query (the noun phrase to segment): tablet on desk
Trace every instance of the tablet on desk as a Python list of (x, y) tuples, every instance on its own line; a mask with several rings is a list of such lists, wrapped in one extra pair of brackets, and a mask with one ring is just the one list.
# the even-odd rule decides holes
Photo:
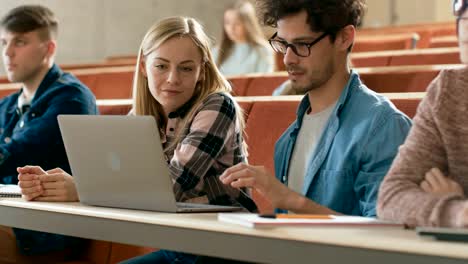
[(433, 227), (418, 227), (417, 226), (416, 231), (420, 236), (423, 236), (432, 237), (437, 240), (449, 241), (464, 242), (468, 242), (468, 229), (462, 228), (455, 228)]

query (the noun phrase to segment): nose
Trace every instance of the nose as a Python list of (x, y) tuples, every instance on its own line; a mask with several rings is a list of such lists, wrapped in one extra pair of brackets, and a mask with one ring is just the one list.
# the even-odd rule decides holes
[(284, 55), (283, 61), (285, 65), (287, 65), (298, 64), (299, 56), (297, 56), (294, 52), (291, 47), (287, 47), (286, 52)]
[(5, 45), (4, 43), (3, 50), (3, 56), (8, 57), (13, 57), (14, 55), (14, 49), (11, 44), (12, 43), (6, 43)]
[(178, 70), (175, 68), (173, 69), (169, 72), (169, 74), (167, 80), (168, 83), (173, 84), (178, 84), (180, 82), (180, 78)]

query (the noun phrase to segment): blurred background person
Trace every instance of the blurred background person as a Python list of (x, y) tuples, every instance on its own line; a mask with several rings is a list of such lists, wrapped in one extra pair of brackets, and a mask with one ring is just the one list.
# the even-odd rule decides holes
[(224, 27), (221, 39), (218, 46), (215, 48), (214, 53), (215, 60), (223, 75), (240, 75), (250, 73), (262, 73), (273, 72), (274, 68), (274, 55), (273, 51), (269, 46), (264, 36), (256, 16), (254, 7), (252, 3), (246, 0), (240, 0), (233, 3), (225, 9), (224, 18)]

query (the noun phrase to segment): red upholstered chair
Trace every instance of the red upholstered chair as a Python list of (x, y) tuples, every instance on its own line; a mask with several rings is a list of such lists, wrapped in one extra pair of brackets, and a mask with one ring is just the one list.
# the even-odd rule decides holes
[(424, 65), (447, 64), (461, 64), (459, 48), (438, 48), (436, 49), (427, 49), (410, 51), (400, 52), (394, 52), (390, 60), (389, 66), (415, 65)]
[(360, 52), (362, 53), (357, 53), (351, 54), (351, 63), (353, 67), (379, 67), (388, 66), (390, 62), (391, 58), (391, 55), (387, 53), (388, 54), (382, 55), (378, 54), (378, 52)]
[(406, 115), (412, 119), (416, 115), (417, 109), (422, 99), (423, 98), (398, 98), (396, 99), (391, 99), (392, 103), (401, 111), (406, 114)]
[(440, 70), (429, 70), (425, 71), (420, 71), (416, 72), (412, 71), (392, 72), (368, 73), (364, 73), (360, 74), (362, 81), (371, 89), (377, 92), (382, 93), (389, 93), (412, 92), (424, 92), (430, 83), (438, 74)]
[(253, 102), (251, 101), (238, 101), (238, 103), (242, 110), (244, 115), (244, 119), (245, 123), (247, 123), (248, 117), (250, 112), (253, 105)]
[(129, 100), (98, 100), (97, 103), (100, 115), (127, 115), (131, 109), (132, 107), (130, 98)]
[[(249, 147), (249, 163), (253, 165), (264, 165), (274, 176), (274, 168), (273, 155), (275, 142), (296, 118), (296, 109), (300, 100), (296, 100), (292, 101), (254, 101), (252, 108), (249, 115), (245, 132), (246, 134), (246, 140)], [(258, 193), (254, 193), (254, 199), (261, 212), (268, 212), (272, 211), (271, 204), (260, 195)]]
[(416, 48), (417, 43), (420, 37), (417, 33), (400, 33), (402, 34), (379, 35), (366, 35), (362, 36), (358, 35), (355, 41), (353, 48), (353, 52), (365, 52), (374, 51), (393, 50), (412, 49)]
[(132, 87), (134, 71), (134, 66), (121, 66), (117, 67), (100, 68), (88, 69), (81, 69), (71, 70), (70, 73), (74, 74), (80, 81), (87, 85), (94, 94), (97, 99), (129, 99), (132, 95)]
[(245, 96), (246, 94), (247, 87), (248, 87), (251, 80), (251, 77), (247, 76), (232, 76), (234, 77), (229, 77), (228, 80), (230, 83), (232, 87), (232, 94), (235, 96)]
[(446, 36), (433, 36), (430, 41), (429, 48), (433, 48), (450, 47), (458, 47), (458, 39), (456, 35), (448, 35)]
[(246, 91), (245, 96), (271, 96), (274, 90), (289, 78), (286, 74), (279, 75), (275, 74), (273, 75), (269, 75), (254, 77), (250, 81)]

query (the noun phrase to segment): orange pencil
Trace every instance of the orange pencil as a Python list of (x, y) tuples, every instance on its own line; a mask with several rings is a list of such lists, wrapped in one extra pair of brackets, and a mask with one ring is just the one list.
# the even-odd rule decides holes
[(287, 219), (334, 219), (329, 215), (309, 214), (261, 214), (260, 217), (268, 218)]

